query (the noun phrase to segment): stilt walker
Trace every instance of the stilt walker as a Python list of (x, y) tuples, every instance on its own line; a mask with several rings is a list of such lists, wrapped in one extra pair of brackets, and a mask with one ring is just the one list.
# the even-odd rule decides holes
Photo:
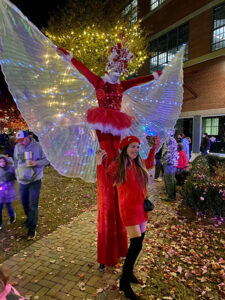
[[(67, 61), (72, 63), (87, 79), (94, 87), (99, 107), (95, 108), (90, 108), (87, 112), (87, 121), (91, 128), (95, 129), (101, 149), (105, 150), (107, 155), (103, 162), (104, 167), (107, 168), (115, 159), (119, 153), (119, 149), (120, 137), (127, 133), (132, 124), (132, 118), (121, 111), (121, 105), (123, 93), (134, 86), (158, 79), (162, 72), (157, 72), (152, 75), (137, 78), (130, 80), (120, 81), (119, 78), (121, 75), (126, 73), (129, 60), (133, 58), (133, 54), (128, 49), (123, 47), (119, 42), (116, 46), (112, 47), (104, 77), (99, 77), (94, 74), (79, 61), (72, 57), (72, 54), (60, 47), (57, 47), (57, 52), (64, 57)], [(126, 231), (121, 221), (118, 208), (118, 200), (116, 188), (103, 180), (102, 176), (97, 176), (98, 217), (98, 260), (100, 267), (116, 265), (118, 257), (125, 257), (127, 252), (127, 240)]]

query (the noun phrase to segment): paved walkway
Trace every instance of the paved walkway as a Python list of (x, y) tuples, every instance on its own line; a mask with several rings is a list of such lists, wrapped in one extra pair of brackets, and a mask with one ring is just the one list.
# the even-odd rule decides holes
[[(14, 280), (19, 284), (15, 287), (29, 299), (41, 299), (45, 300), (56, 299), (86, 299), (125, 299), (123, 295), (118, 291), (117, 282), (120, 275), (122, 262), (115, 268), (110, 268), (103, 272), (100, 271), (96, 262), (97, 228), (96, 219), (97, 221), (97, 210), (96, 207), (91, 210), (81, 214), (68, 224), (60, 227), (55, 231), (47, 236), (35, 242), (6, 261), (2, 264), (9, 268), (14, 277)], [(158, 187), (163, 187), (160, 183), (154, 193), (158, 193)], [(135, 289), (136, 293), (139, 290)]]

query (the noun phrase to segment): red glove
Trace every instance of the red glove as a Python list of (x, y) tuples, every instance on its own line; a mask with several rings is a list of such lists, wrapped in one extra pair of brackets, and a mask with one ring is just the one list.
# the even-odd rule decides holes
[(70, 52), (69, 52), (61, 47), (57, 47), (57, 51), (59, 55), (63, 55), (62, 54), (66, 55), (70, 55)]
[(162, 74), (162, 70), (158, 70), (158, 71), (152, 73), (152, 74), (154, 78), (154, 80), (157, 80)]
[(156, 73), (160, 76), (162, 75), (162, 70), (158, 70)]

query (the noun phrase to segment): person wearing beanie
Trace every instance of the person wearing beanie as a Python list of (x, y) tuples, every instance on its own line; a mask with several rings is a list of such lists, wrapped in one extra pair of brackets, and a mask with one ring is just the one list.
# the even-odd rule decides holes
[(36, 235), (36, 228), (38, 221), (38, 209), (39, 199), (41, 187), (41, 181), (43, 176), (43, 172), (44, 166), (48, 165), (49, 163), (45, 156), (40, 144), (34, 140), (28, 133), (27, 131), (21, 131), (21, 130), (16, 133), (16, 139), (17, 143), (15, 147), (14, 154), (14, 163), (17, 182), (19, 183), (19, 190), (21, 201), (23, 206), (24, 212), (27, 218), (25, 223), (28, 230), (27, 235), (27, 239), (31, 240), (35, 239)]
[(210, 140), (207, 133), (204, 133), (202, 139), (200, 147), (201, 154), (204, 156), (207, 155), (210, 149)]
[(121, 152), (116, 160), (106, 169), (104, 167), (102, 163), (104, 160), (107, 154), (105, 150), (99, 149), (96, 154), (97, 166), (97, 172), (99, 177), (104, 177), (104, 180), (112, 184), (116, 185), (118, 194), (120, 215), (130, 240), (130, 244), (123, 267), (122, 276), (120, 280), (120, 290), (124, 292), (126, 297), (130, 299), (137, 299), (137, 298), (131, 287), (130, 283), (140, 283), (133, 273), (133, 268), (136, 260), (142, 248), (148, 217), (148, 212), (144, 212), (144, 200), (147, 196), (147, 186), (149, 182), (149, 175), (147, 169), (153, 168), (154, 162), (155, 150), (159, 144), (159, 137), (154, 138), (155, 142), (149, 153), (147, 159), (142, 160), (139, 154), (140, 150), (140, 140), (135, 136), (128, 136), (120, 142), (119, 149), (120, 147)]

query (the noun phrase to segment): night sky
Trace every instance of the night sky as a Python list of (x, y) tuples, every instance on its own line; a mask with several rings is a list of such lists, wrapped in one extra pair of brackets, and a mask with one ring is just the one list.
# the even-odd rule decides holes
[[(47, 23), (51, 15), (54, 14), (54, 10), (56, 9), (58, 4), (62, 5), (65, 1), (66, 0), (16, 0), (11, 0), (12, 3), (17, 6), (26, 17), (35, 25), (40, 29), (43, 27), (47, 27)], [(1, 96), (1, 90), (7, 89), (1, 69), (0, 70), (0, 98)]]
[(28, 19), (40, 29), (41, 29), (42, 26), (47, 26), (48, 18), (52, 15), (59, 4), (61, 5), (66, 1), (64, 0), (12, 0), (11, 2), (17, 6)]

